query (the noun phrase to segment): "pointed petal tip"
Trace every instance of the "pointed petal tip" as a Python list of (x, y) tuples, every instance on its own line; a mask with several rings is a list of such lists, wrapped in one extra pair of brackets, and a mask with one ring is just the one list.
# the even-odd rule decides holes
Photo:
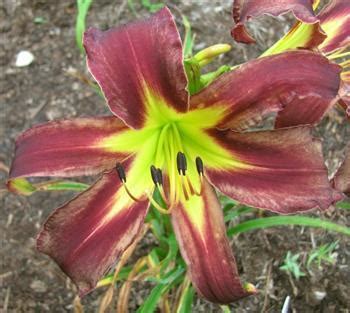
[(255, 293), (255, 289), (252, 284), (243, 285), (240, 280), (234, 256), (225, 231), (225, 225), (222, 210), (216, 194), (213, 188), (204, 177), (201, 196), (192, 196), (187, 200), (182, 202), (173, 210), (172, 217), (172, 222), (182, 255), (187, 265), (190, 278), (198, 293), (204, 298), (214, 303), (227, 304)]
[(44, 177), (49, 176), (68, 177), (98, 174), (113, 167), (117, 159), (123, 159), (129, 154), (121, 151), (116, 152), (108, 150), (101, 145), (104, 139), (113, 136), (118, 136), (127, 130), (126, 126), (118, 119), (114, 116), (104, 116), (100, 117), (91, 117), (77, 118), (53, 121), (36, 125), (22, 133), (16, 138), (15, 156), (11, 165), (10, 174), (10, 179), (21, 177), (39, 176)]
[(152, 106), (152, 96), (157, 95), (157, 101), (161, 101), (166, 105), (178, 112), (187, 112), (189, 96), (187, 90), (188, 83), (183, 64), (182, 43), (174, 18), (169, 9), (165, 7), (147, 19), (142, 20), (119, 27), (115, 27), (105, 31), (100, 31), (94, 28), (90, 29), (85, 33), (83, 41), (87, 56), (87, 63), (89, 70), (101, 88), (111, 112), (120, 118), (128, 125), (133, 128), (142, 128), (147, 120), (149, 111)]
[(37, 249), (41, 252), (50, 256), (74, 283), (78, 288), (81, 297), (93, 290), (98, 282), (113, 266), (122, 254), (134, 241), (142, 227), (148, 208), (148, 201), (133, 202), (126, 194), (114, 169), (104, 175), (91, 187), (53, 212), (48, 218), (37, 237)]

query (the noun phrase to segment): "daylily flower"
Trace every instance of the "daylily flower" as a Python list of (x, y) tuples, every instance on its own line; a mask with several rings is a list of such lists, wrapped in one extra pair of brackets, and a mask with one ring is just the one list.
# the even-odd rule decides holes
[[(201, 295), (212, 302), (227, 303), (254, 293), (253, 288), (244, 286), (240, 281), (232, 251), (226, 236), (223, 215), (213, 185), (223, 193), (242, 203), (284, 214), (319, 208), (323, 210), (342, 197), (341, 193), (332, 188), (328, 180), (319, 142), (311, 136), (309, 127), (299, 127), (268, 131), (238, 132), (262, 117), (280, 111), (288, 101), (299, 101), (307, 105), (313, 103), (327, 107), (337, 96), (339, 85), (339, 67), (320, 55), (307, 51), (293, 51), (248, 62), (237, 69), (225, 74), (196, 95), (189, 97), (183, 60), (181, 40), (173, 18), (166, 7), (148, 19), (103, 32), (96, 29), (89, 29), (84, 36), (88, 67), (104, 93), (113, 116), (75, 119), (51, 122), (34, 127), (20, 135), (16, 143), (16, 152), (9, 179), (31, 176), (68, 176), (104, 174), (93, 186), (53, 212), (44, 225), (37, 239), (38, 249), (52, 257), (78, 287), (82, 296), (94, 288), (97, 282), (113, 265), (136, 237), (144, 221), (150, 202), (160, 211), (171, 214), (172, 223), (193, 284)], [(164, 208), (151, 197), (156, 187), (167, 204)]]
[(342, 81), (339, 96), (329, 107), (309, 106), (305, 106), (299, 103), (292, 103), (279, 113), (276, 119), (276, 127), (280, 127), (293, 126), (305, 124), (316, 124), (322, 119), (329, 108), (339, 101), (350, 117), (350, 52), (345, 50), (350, 46), (350, 1), (336, 0), (332, 0), (320, 12), (316, 17), (312, 9), (318, 6), (319, 1), (301, 0), (286, 0), (268, 1), (262, 0), (258, 1), (234, 0), (233, 5), (233, 18), (235, 22), (235, 26), (232, 30), (232, 35), (236, 41), (247, 43), (251, 43), (255, 42), (246, 31), (244, 24), (248, 19), (258, 17), (264, 14), (268, 14), (276, 16), (291, 11), (299, 20), (291, 29), (287, 34), (261, 55), (266, 56), (283, 52), (292, 49), (302, 48), (307, 49), (315, 49), (329, 58), (329, 59), (334, 60), (348, 57), (348, 59), (340, 63), (342, 70), (341, 77)]

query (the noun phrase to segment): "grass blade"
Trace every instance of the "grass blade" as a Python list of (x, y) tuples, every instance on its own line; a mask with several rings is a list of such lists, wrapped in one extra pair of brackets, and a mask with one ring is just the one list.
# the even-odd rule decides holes
[(193, 53), (194, 39), (194, 35), (192, 35), (191, 25), (188, 19), (185, 15), (182, 15), (182, 19), (185, 30), (185, 35), (183, 43), (184, 56), (185, 58), (189, 58), (191, 57)]
[(87, 14), (90, 7), (92, 3), (92, 0), (77, 0), (77, 9), (76, 24), (75, 29), (76, 37), (76, 41), (77, 45), (80, 50), (81, 53), (84, 54), (84, 50), (82, 42), (84, 32), (86, 27), (85, 24)]
[(141, 0), (141, 3), (143, 7), (147, 9), (150, 13), (154, 13), (158, 11), (159, 10), (164, 7), (164, 3), (151, 3), (151, 1), (149, 0)]
[(225, 222), (227, 222), (234, 219), (239, 216), (243, 214), (245, 214), (249, 213), (254, 212), (254, 209), (249, 207), (240, 207), (236, 209), (228, 212), (225, 216), (224, 218)]
[(185, 269), (181, 267), (178, 267), (167, 274), (163, 279), (165, 283), (160, 283), (153, 288), (150, 294), (145, 300), (141, 307), (140, 306), (136, 313), (150, 313), (155, 311), (159, 300), (162, 296), (164, 294), (172, 287), (176, 279), (180, 277), (184, 273)]
[(343, 202), (338, 202), (336, 205), (337, 208), (343, 209), (350, 210), (350, 202), (348, 201), (341, 201)]
[(195, 292), (193, 288), (190, 284), (188, 284), (185, 289), (178, 304), (178, 309), (177, 307), (176, 313), (185, 313), (192, 312), (192, 306), (194, 298), (194, 294)]
[(290, 225), (305, 226), (317, 228), (323, 228), (323, 229), (340, 233), (350, 236), (350, 228), (331, 222), (317, 218), (302, 216), (276, 216), (263, 218), (259, 218), (246, 221), (239, 224), (234, 227), (229, 229), (227, 233), (229, 237), (230, 236), (241, 233), (253, 230), (273, 227)]

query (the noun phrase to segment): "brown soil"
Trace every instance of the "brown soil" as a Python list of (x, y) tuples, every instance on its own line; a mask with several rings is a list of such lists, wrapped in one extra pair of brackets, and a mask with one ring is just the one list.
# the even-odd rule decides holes
[[(108, 110), (103, 101), (94, 91), (71, 73), (87, 74), (84, 58), (80, 55), (75, 44), (74, 28), (76, 8), (73, 1), (33, 0), (4, 0), (0, 5), (0, 29), (3, 34), (0, 39), (0, 76), (1, 117), (0, 178), (4, 184), (14, 149), (14, 140), (19, 133), (37, 123), (60, 118), (109, 114)], [(257, 231), (236, 236), (232, 243), (243, 280), (255, 283), (260, 290), (259, 294), (232, 305), (233, 312), (279, 312), (286, 296), (291, 295), (293, 312), (349, 312), (350, 304), (349, 288), (350, 274), (350, 241), (347, 237), (323, 231), (297, 227), (284, 227), (262, 231)], [(37, 252), (35, 248), (35, 236), (41, 224), (53, 209), (72, 197), (72, 193), (37, 193), (29, 198), (2, 192), (0, 229), (1, 233), (0, 312), (72, 312), (75, 290), (71, 283), (49, 258)], [(243, 45), (234, 44), (228, 33), (231, 25), (230, 12), (230, 1), (169, 1), (180, 26), (181, 22), (180, 12), (187, 15), (193, 26), (197, 41), (196, 48), (200, 49), (210, 44), (221, 42), (233, 43), (234, 48), (222, 61), (234, 64), (256, 56), (268, 46), (288, 28), (290, 18), (282, 18), (277, 21), (267, 17), (255, 23), (252, 29), (259, 39), (259, 45), (247, 47)], [(339, 240), (336, 263), (324, 266), (320, 269), (315, 268), (299, 281), (293, 280), (279, 268), (287, 251), (299, 252), (303, 260), (312, 247)], [(317, 133), (324, 138), (325, 153), (332, 172), (343, 156), (343, 147), (350, 137), (350, 129), (341, 113), (333, 110), (318, 129)], [(136, 18), (128, 8), (127, 1), (100, 0), (94, 2), (87, 24), (103, 28), (130, 21)], [(325, 213), (315, 214), (344, 225), (349, 225), (349, 211), (333, 209)], [(29, 50), (35, 55), (35, 61), (29, 67), (19, 68), (14, 66), (15, 56), (21, 50)], [(135, 310), (149, 292), (150, 283), (140, 283), (133, 293), (131, 311)], [(82, 300), (86, 312), (95, 312), (102, 292), (94, 292)], [(220, 307), (197, 298), (192, 312), (221, 312)], [(135, 0), (138, 17), (150, 15)], [(142, 249), (147, 249), (154, 241), (149, 238), (142, 243)], [(43, 23), (34, 23), (35, 18), (43, 18)], [(320, 293), (325, 295), (321, 301), (317, 297)]]

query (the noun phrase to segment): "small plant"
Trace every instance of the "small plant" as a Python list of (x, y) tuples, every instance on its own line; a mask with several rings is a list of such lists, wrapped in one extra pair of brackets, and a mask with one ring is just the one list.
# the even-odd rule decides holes
[(325, 244), (313, 250), (310, 254), (307, 261), (307, 268), (309, 269), (312, 264), (315, 263), (319, 269), (323, 267), (321, 265), (322, 263), (335, 264), (336, 260), (335, 250), (338, 248), (338, 242), (340, 241), (336, 240), (338, 241), (329, 244)]
[(293, 255), (290, 251), (288, 251), (283, 264), (280, 268), (281, 270), (285, 271), (293, 276), (298, 280), (299, 280), (299, 278), (304, 276), (306, 275), (305, 273), (301, 271), (301, 261), (300, 263), (298, 259), (299, 259), (300, 255), (299, 253)]

